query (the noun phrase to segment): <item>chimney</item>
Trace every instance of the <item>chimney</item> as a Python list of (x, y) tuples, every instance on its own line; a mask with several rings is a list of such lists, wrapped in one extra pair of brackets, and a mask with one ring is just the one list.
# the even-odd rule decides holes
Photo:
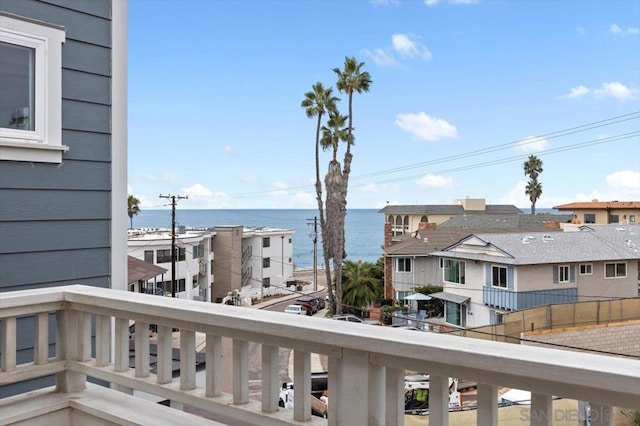
[(389, 222), (385, 222), (384, 225), (384, 247), (388, 247), (392, 245), (392, 239), (393, 235), (392, 228), (392, 224)]
[(427, 222), (420, 222), (418, 226), (418, 229), (421, 230), (436, 230), (437, 228), (437, 223)]

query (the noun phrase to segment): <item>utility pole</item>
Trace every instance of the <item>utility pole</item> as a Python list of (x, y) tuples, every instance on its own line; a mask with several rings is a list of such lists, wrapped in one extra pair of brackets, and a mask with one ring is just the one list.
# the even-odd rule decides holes
[(159, 198), (165, 198), (171, 200), (172, 212), (172, 230), (171, 261), (172, 283), (171, 287), (172, 297), (175, 298), (176, 296), (176, 286), (177, 282), (176, 277), (176, 246), (175, 213), (177, 200), (184, 199), (188, 199), (188, 196), (164, 195), (159, 195)]
[[(313, 240), (313, 273), (314, 287), (314, 291), (317, 291), (317, 279), (318, 275), (317, 254), (317, 217), (313, 217), (313, 223), (314, 229), (312, 234)], [(306, 220), (311, 221), (311, 218)]]

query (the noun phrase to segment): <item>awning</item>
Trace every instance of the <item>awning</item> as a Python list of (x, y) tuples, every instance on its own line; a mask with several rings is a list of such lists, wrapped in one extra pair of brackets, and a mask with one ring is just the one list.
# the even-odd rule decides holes
[(167, 272), (165, 268), (152, 264), (143, 261), (128, 255), (128, 284), (137, 283), (135, 282), (148, 280), (155, 277)]
[(429, 296), (421, 293), (414, 293), (404, 298), (404, 300), (430, 300), (433, 298)]
[(463, 304), (469, 301), (470, 297), (444, 292), (439, 292), (437, 293), (431, 293), (430, 296), (434, 298), (459, 304)]

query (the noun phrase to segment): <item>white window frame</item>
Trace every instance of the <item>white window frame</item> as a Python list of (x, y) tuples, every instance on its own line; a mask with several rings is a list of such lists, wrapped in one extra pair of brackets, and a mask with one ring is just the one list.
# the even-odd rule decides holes
[[(399, 257), (397, 258), (396, 259), (396, 272), (401, 273), (410, 273), (412, 272), (413, 264), (412, 258), (408, 257)], [(400, 266), (401, 260), (403, 260), (404, 270), (400, 270)], [(407, 260), (409, 265), (409, 270), (407, 270)]]
[(558, 265), (558, 283), (569, 283), (571, 278), (570, 277), (570, 265)]
[[(504, 289), (508, 288), (508, 268), (504, 266), (500, 265), (491, 265), (491, 283), (492, 287)], [(501, 270), (505, 270), (504, 271), (505, 280), (504, 285), (500, 285), (500, 283), (499, 282), (497, 286), (494, 282), (497, 281), (494, 279), (495, 275), (494, 276), (495, 269)], [(499, 273), (498, 276), (499, 278)]]
[[(466, 262), (461, 260), (455, 259), (446, 259), (445, 257), (444, 261), (443, 268), (442, 272), (443, 282), (448, 283), (460, 285), (466, 285)], [(446, 276), (447, 268), (447, 262), (456, 262), (458, 265), (458, 276), (461, 282), (449, 281)]]
[[(590, 263), (583, 263), (579, 265), (579, 274), (582, 275), (592, 275), (593, 273), (593, 265)], [(585, 270), (583, 273), (583, 266)]]
[(35, 125), (34, 130), (13, 129), (0, 127), (0, 160), (57, 163), (62, 163), (62, 153), (68, 151), (68, 147), (62, 144), (62, 45), (65, 41), (65, 31), (63, 27), (55, 26), (5, 13), (0, 13), (2, 27), (0, 27), (0, 41), (15, 45), (31, 48), (35, 50), (35, 105), (32, 114)]
[[(615, 279), (626, 278), (628, 273), (627, 262), (606, 262), (604, 266), (604, 279)], [(621, 265), (619, 264), (624, 264), (625, 266), (625, 274), (623, 275), (617, 275), (617, 265)], [(614, 271), (615, 275), (613, 276), (607, 276), (607, 265), (614, 265)]]

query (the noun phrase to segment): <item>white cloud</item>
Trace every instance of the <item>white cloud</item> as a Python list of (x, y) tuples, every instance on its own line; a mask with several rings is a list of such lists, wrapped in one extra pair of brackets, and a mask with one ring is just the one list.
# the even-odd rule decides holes
[(366, 49), (361, 51), (362, 54), (370, 58), (379, 66), (396, 66), (397, 62), (395, 58), (392, 53), (385, 49), (381, 48), (378, 48), (373, 51)]
[(252, 185), (254, 186), (259, 184), (260, 180), (257, 176), (253, 175), (241, 174), (239, 177), (240, 181), (247, 184)]
[(602, 88), (593, 90), (596, 97), (612, 97), (618, 100), (623, 101), (631, 100), (636, 96), (637, 90), (632, 89), (621, 83), (617, 82), (607, 82), (602, 84)]
[(548, 142), (546, 139), (539, 137), (529, 136), (514, 144), (513, 148), (521, 152), (527, 153), (544, 151), (548, 147)]
[(395, 124), (405, 131), (411, 134), (418, 139), (429, 141), (435, 141), (444, 138), (457, 138), (457, 129), (445, 120), (440, 118), (432, 117), (423, 112), (418, 113), (401, 113), (396, 116)]
[(370, 0), (370, 3), (374, 5), (375, 6), (388, 6), (386, 5), (399, 6), (400, 4), (400, 0)]
[(448, 189), (452, 187), (453, 180), (451, 178), (432, 174), (427, 174), (420, 179), (418, 183), (421, 187), (427, 188)]
[(425, 5), (430, 6), (436, 5), (439, 1), (440, 0), (424, 0)]
[(229, 145), (224, 145), (223, 150), (225, 153), (230, 154), (234, 152), (234, 150), (233, 146)]
[[(528, 197), (525, 193), (527, 182), (523, 180), (519, 180), (515, 186), (505, 195), (501, 197), (499, 203), (502, 204), (510, 204), (523, 209), (527, 207), (530, 207), (531, 203)], [(539, 204), (537, 201), (536, 205), (538, 208)]]
[(640, 173), (635, 171), (627, 170), (619, 171), (606, 176), (606, 181), (609, 187), (616, 190), (621, 190), (628, 191), (634, 193), (640, 193)]
[(291, 207), (296, 208), (317, 208), (317, 202), (315, 194), (306, 193), (302, 192), (297, 192), (294, 196)]
[(412, 58), (419, 58), (425, 60), (431, 59), (432, 55), (426, 47), (420, 42), (418, 37), (416, 36), (398, 33), (392, 35), (392, 47), (401, 57)]
[[(479, 0), (446, 0), (446, 3), (451, 4), (475, 4), (479, 2)], [(427, 6), (433, 6), (439, 3), (441, 3), (441, 0), (424, 0), (424, 4)]]
[(187, 196), (196, 198), (201, 197), (206, 197), (208, 198), (213, 196), (213, 193), (209, 189), (198, 183), (197, 183), (189, 187), (182, 188), (182, 192), (186, 194)]
[(634, 35), (640, 34), (640, 29), (636, 27), (627, 27), (627, 29), (622, 28), (616, 24), (615, 23), (610, 26), (609, 31), (614, 34), (623, 36)]
[(270, 191), (269, 194), (273, 196), (283, 196), (288, 195), (288, 193), (289, 185), (283, 182), (279, 181), (276, 181), (272, 183), (275, 188), (275, 190)]
[(579, 98), (584, 96), (590, 92), (589, 88), (583, 85), (579, 85), (570, 89), (570, 92), (564, 95), (560, 96), (560, 98), (566, 99), (570, 99)]

